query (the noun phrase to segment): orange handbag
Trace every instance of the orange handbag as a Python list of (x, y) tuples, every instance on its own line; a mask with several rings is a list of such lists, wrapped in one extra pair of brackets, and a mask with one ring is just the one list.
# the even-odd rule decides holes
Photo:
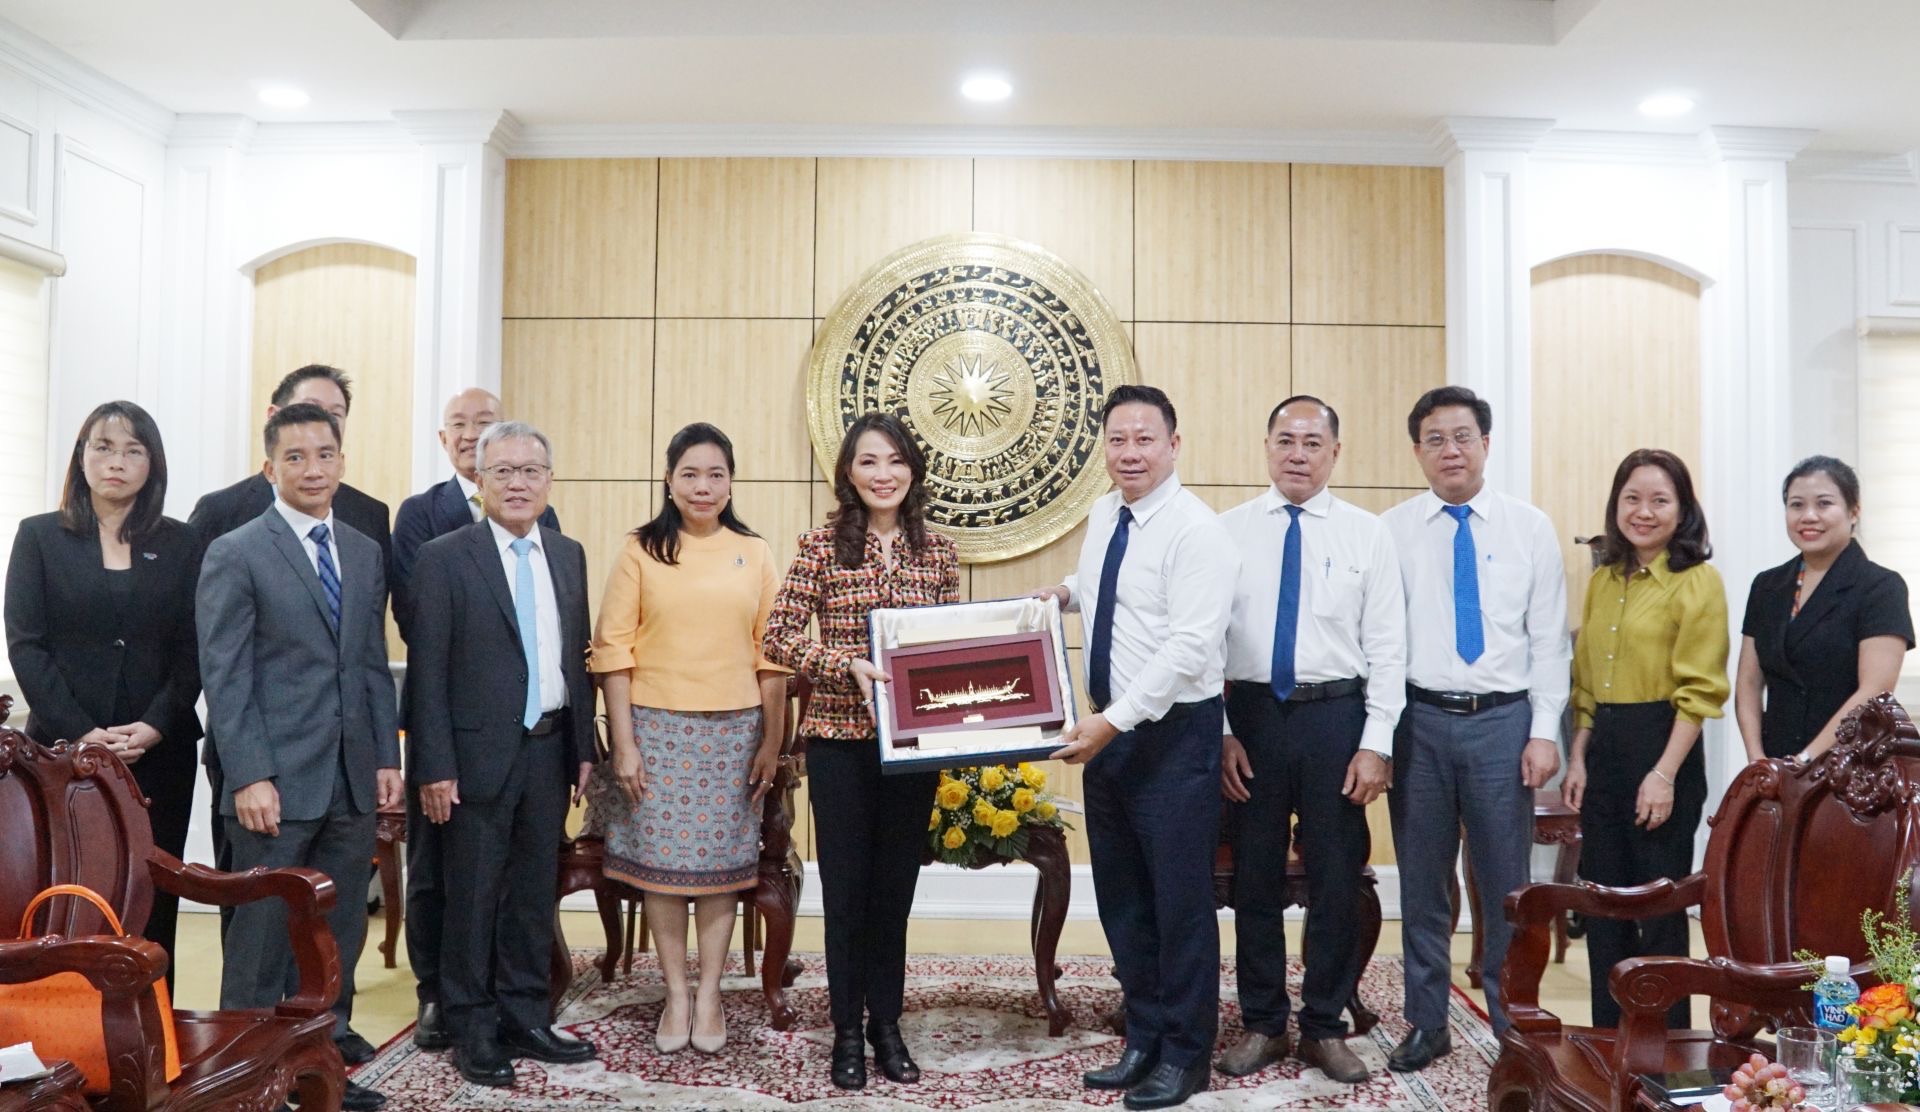
[[(0, 985), (0, 1046), (29, 1041), (42, 1060), (65, 1058), (73, 1062), (85, 1078), (85, 1091), (104, 1094), (112, 1089), (102, 1017), (102, 995), (78, 972), (64, 972), (31, 982)], [(34, 914), (43, 903), (59, 895), (77, 896), (95, 905), (117, 936), (126, 934), (113, 910), (101, 896), (85, 886), (65, 884), (49, 887), (37, 895), (25, 908), (17, 938), (27, 939)], [(164, 979), (152, 984), (164, 1034), (165, 1079), (170, 1082), (179, 1076), (181, 1069), (169, 993)]]

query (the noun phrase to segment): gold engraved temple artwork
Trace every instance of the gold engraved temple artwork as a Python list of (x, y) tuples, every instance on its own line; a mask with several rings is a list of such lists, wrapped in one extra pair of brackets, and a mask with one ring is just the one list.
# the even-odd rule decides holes
[(940, 710), (989, 703), (1029, 701), (1031, 695), (1017, 690), (1021, 681), (1015, 679), (1003, 684), (986, 687), (977, 687), (970, 680), (965, 688), (937, 693), (928, 688), (921, 688), (922, 702), (915, 708), (923, 711)]
[(1103, 465), (1098, 413), (1111, 389), (1136, 380), (1131, 348), (1119, 321), (1090, 282), (1045, 249), (998, 234), (964, 233), (921, 241), (882, 260), (845, 295), (822, 326), (812, 354), (808, 399), (810, 436), (823, 473), (831, 475), (844, 431), (861, 415), (875, 409), (900, 416), (919, 441), (928, 459), (929, 521), (956, 540), (962, 560), (978, 563), (1009, 559), (1043, 547), (1070, 531), (1108, 484)]

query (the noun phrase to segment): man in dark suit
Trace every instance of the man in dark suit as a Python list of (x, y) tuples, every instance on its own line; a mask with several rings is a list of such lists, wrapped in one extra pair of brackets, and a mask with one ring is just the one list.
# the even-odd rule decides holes
[(592, 763), (594, 691), (584, 663), (590, 639), (584, 548), (539, 524), (551, 483), (551, 450), (546, 437), (527, 424), (505, 421), (491, 426), (476, 445), (487, 519), (430, 542), (421, 548), (411, 585), (416, 604), (408, 672), (409, 772), (429, 821), (447, 826), (443, 861), (445, 889), (461, 895), (444, 906), (440, 985), (456, 1068), (471, 1084), (512, 1086), (514, 1056), (562, 1064), (594, 1058), (593, 1045), (557, 1032), (549, 1024), (549, 956), (553, 942), (558, 858), (569, 801), (582, 795)]
[[(327, 916), (343, 965), (341, 992), (334, 1006), (336, 1042), (348, 1034), (354, 991), (354, 970), (364, 942), (367, 919), (358, 897), (370, 881), (377, 807), (398, 802), (402, 794), (396, 704), (384, 638), (385, 570), (378, 544), (338, 520), (331, 506), (343, 466), (337, 419), (317, 405), (293, 404), (278, 410), (265, 427), (266, 475), (275, 488), (275, 501), (257, 519), (215, 540), (206, 552), (198, 588), (196, 620), (211, 728), (230, 790), (218, 800), (235, 869), (293, 866), (313, 867), (332, 879), (341, 897)], [(282, 902), (268, 900), (239, 907), (224, 941), (222, 1008), (272, 1008), (297, 981)], [(343, 1108), (378, 1109), (386, 1098), (349, 1081)]]
[[(259, 518), (275, 500), (274, 485), (258, 470), (245, 479), (199, 498), (187, 522), (198, 532), (203, 546)], [(336, 368), (313, 363), (290, 372), (276, 386), (265, 415), (269, 420), (281, 409), (294, 404), (314, 404), (334, 416), (343, 438), (352, 397), (350, 378)], [(386, 504), (342, 482), (333, 496), (333, 512), (347, 525), (379, 544), (384, 568), (391, 568), (391, 545)], [(233, 866), (220, 808), (225, 788), (216, 740), (209, 735), (202, 750), (213, 802), (211, 828), (216, 867), (229, 871)], [(340, 1051), (348, 1065), (362, 1064), (373, 1056), (373, 1046), (350, 1030), (340, 1040)], [(231, 924), (232, 910), (221, 909), (222, 934)], [(359, 893), (341, 893), (345, 902), (358, 903)]]
[[(482, 388), (472, 387), (453, 396), (444, 407), (439, 440), (455, 471), (451, 478), (405, 500), (396, 515), (389, 587), (402, 640), (411, 642), (409, 581), (421, 547), (431, 540), (484, 520), (475, 446), (485, 430), (500, 419), (500, 399)], [(439, 954), (444, 902), (439, 825), (425, 821), (419, 807), (418, 790), (409, 786), (407, 805), (406, 925), (408, 957), (416, 979), (418, 1010), (412, 1041), (423, 1050), (436, 1051), (452, 1045), (439, 999)], [(559, 522), (550, 506), (538, 519), (544, 529), (559, 532)]]

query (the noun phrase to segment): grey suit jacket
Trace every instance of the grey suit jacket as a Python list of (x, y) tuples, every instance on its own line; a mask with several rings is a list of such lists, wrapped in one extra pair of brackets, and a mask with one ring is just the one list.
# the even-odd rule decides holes
[(384, 637), (384, 559), (377, 543), (334, 519), (343, 590), (339, 634), (331, 628), (321, 584), (299, 538), (272, 505), (259, 517), (210, 543), (198, 583), (196, 619), (210, 734), (215, 740), (228, 791), (218, 802), (222, 815), (235, 815), (232, 792), (263, 779), (276, 782), (283, 820), (310, 822), (327, 814), (337, 773), (344, 763), (352, 808), (359, 814), (374, 810), (377, 802), (376, 768), (400, 768), (396, 702)]

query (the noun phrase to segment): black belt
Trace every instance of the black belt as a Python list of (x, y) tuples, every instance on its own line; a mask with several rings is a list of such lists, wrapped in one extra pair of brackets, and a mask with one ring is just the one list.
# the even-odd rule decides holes
[(1486, 693), (1451, 692), (1440, 692), (1409, 685), (1408, 692), (1412, 700), (1436, 707), (1448, 713), (1460, 715), (1470, 715), (1527, 699), (1530, 693), (1526, 691)]
[(548, 735), (558, 730), (566, 714), (565, 707), (545, 713), (530, 727), (525, 730), (526, 736), (535, 737)]
[[(1296, 684), (1285, 701), (1297, 703), (1328, 700), (1360, 693), (1364, 690), (1366, 682), (1365, 678), (1349, 678), (1332, 681)], [(1271, 694), (1271, 685), (1267, 684), (1267, 689)]]

